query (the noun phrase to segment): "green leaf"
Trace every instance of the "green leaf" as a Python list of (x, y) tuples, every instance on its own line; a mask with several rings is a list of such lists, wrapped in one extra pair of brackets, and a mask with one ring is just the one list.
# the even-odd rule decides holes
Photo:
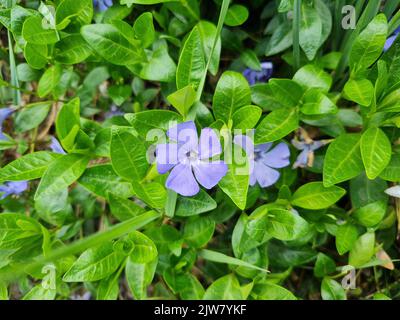
[(367, 232), (358, 238), (354, 244), (349, 254), (349, 264), (357, 268), (360, 267), (369, 262), (374, 255), (375, 251), (375, 234), (372, 232)]
[(27, 62), (32, 68), (37, 69), (41, 69), (45, 67), (48, 61), (48, 49), (47, 45), (41, 45), (29, 43), (26, 43), (24, 50), (24, 55)]
[(194, 102), (196, 101), (196, 92), (193, 87), (192, 85), (187, 85), (189, 86), (184, 87), (168, 96), (167, 99), (179, 112), (185, 118)]
[(303, 103), (301, 106), (301, 112), (307, 115), (315, 115), (330, 114), (334, 114), (338, 112), (338, 108), (325, 94), (321, 93), (319, 89), (311, 89), (306, 92), (303, 99)]
[(177, 89), (183, 88), (189, 85), (193, 85), (196, 90), (198, 87), (205, 69), (206, 65), (204, 54), (201, 41), (200, 33), (197, 27), (195, 26), (189, 35), (186, 41), (183, 46), (180, 56), (176, 74), (176, 79)]
[(273, 97), (275, 102), (279, 103), (279, 106), (290, 108), (294, 108), (298, 105), (304, 94), (304, 90), (301, 85), (299, 85), (296, 81), (287, 79), (272, 79), (267, 83), (270, 89), (270, 93)]
[(273, 111), (265, 117), (257, 127), (255, 133), (255, 144), (260, 144), (264, 143), (277, 141), (286, 136), (298, 128), (299, 124), (299, 117), (296, 109), (281, 108)]
[[(232, 159), (227, 159), (227, 154), (225, 160), (228, 165), (228, 171), (226, 175), (222, 178), (218, 185), (232, 200), (240, 209), (244, 210), (246, 206), (247, 199), (247, 195), (249, 183), (249, 164), (246, 156), (244, 152), (240, 147), (235, 144), (232, 145), (233, 151), (231, 155)], [(232, 155), (236, 155), (233, 158)]]
[(204, 295), (203, 300), (243, 300), (243, 298), (239, 282), (233, 274), (230, 274), (218, 279), (211, 284), (207, 289)]
[(136, 38), (137, 38), (141, 41), (144, 48), (146, 48), (150, 46), (154, 41), (156, 36), (153, 21), (153, 16), (151, 12), (146, 12), (142, 14), (141, 14), (136, 20), (133, 27)]
[(196, 248), (200, 248), (206, 245), (211, 239), (214, 233), (215, 227), (215, 222), (211, 218), (207, 217), (194, 217), (189, 219), (188, 219), (184, 227), (183, 237), (186, 243), (192, 247)]
[(25, 106), (23, 110), (17, 114), (15, 121), (16, 129), (17, 132), (24, 132), (28, 131), (37, 127), (44, 121), (48, 114), (51, 106), (51, 102), (40, 102), (31, 104)]
[(387, 201), (377, 201), (366, 205), (356, 210), (352, 215), (360, 224), (366, 227), (373, 227), (377, 225), (381, 222), (385, 215), (387, 210)]
[(393, 154), (391, 158), (390, 162), (382, 172), (380, 175), (381, 178), (388, 181), (395, 182), (399, 182), (400, 180), (400, 154)]
[(36, 179), (41, 178), (44, 173), (48, 167), (53, 161), (62, 155), (44, 151), (40, 151), (30, 154), (28, 154), (19, 158), (8, 164), (4, 167), (0, 169), (0, 181), (13, 181), (32, 180)]
[(351, 250), (358, 237), (358, 228), (353, 225), (348, 223), (338, 226), (338, 228), (336, 234), (336, 247), (339, 254), (342, 255)]
[(139, 263), (133, 262), (131, 258), (129, 257), (126, 265), (125, 272), (128, 285), (133, 295), (136, 300), (142, 300), (146, 299), (147, 295), (147, 288), (151, 283), (153, 279), (156, 269), (158, 261), (157, 259), (147, 263)]
[(166, 200), (167, 194), (165, 187), (158, 183), (155, 182), (151, 183), (134, 183), (132, 186), (135, 193), (137, 197), (153, 208), (160, 209), (165, 207)]
[(37, 92), (38, 92), (38, 96), (42, 98), (48, 95), (53, 92), (54, 94), (54, 90), (58, 84), (60, 82), (62, 73), (62, 69), (60, 65), (54, 65), (46, 70), (45, 72), (42, 76), (39, 82)]
[(257, 283), (255, 284), (251, 293), (251, 296), (255, 297), (258, 300), (297, 300), (297, 298), (288, 290), (274, 283), (265, 281), (266, 282)]
[(217, 119), (223, 120), (227, 124), (232, 117), (235, 111), (246, 105), (250, 105), (251, 101), (251, 92), (247, 81), (242, 74), (236, 72), (230, 71), (225, 71), (222, 75), (218, 82), (213, 99), (213, 108), (214, 114)]
[(346, 293), (342, 286), (336, 281), (332, 279), (328, 278), (324, 278), (321, 285), (321, 295), (323, 300), (347, 300), (346, 295)]
[(245, 6), (236, 4), (231, 6), (227, 12), (224, 23), (230, 27), (239, 26), (246, 22), (249, 16), (249, 11)]
[(92, 21), (93, 15), (93, 2), (90, 0), (81, 0), (77, 2), (74, 0), (63, 0), (58, 6), (56, 12), (56, 17), (57, 27), (59, 30), (63, 29), (67, 27), (71, 21), (76, 21), (80, 25), (84, 25), (88, 24)]
[(47, 288), (42, 284), (40, 284), (35, 286), (21, 299), (24, 300), (33, 300), (38, 301), (36, 300), (41, 300), (45, 301), (46, 300), (54, 300), (56, 296), (57, 292), (55, 288)]
[(314, 275), (317, 277), (323, 278), (324, 277), (335, 272), (336, 270), (336, 264), (334, 260), (328, 256), (322, 253), (319, 253), (314, 267)]
[(22, 35), (26, 42), (31, 43), (29, 44), (44, 45), (53, 44), (60, 40), (56, 30), (50, 28), (46, 29), (43, 26), (42, 22), (42, 18), (36, 16), (32, 16), (24, 21), (22, 32)]
[(294, 215), (291, 211), (280, 209), (273, 209), (268, 212), (268, 219), (266, 228), (268, 234), (277, 239), (285, 241), (292, 240), (296, 237), (296, 221)]
[(112, 214), (120, 221), (124, 221), (141, 214), (145, 212), (145, 209), (140, 206), (131, 200), (126, 199), (119, 196), (110, 191), (108, 195), (108, 199)]
[(322, 182), (312, 182), (306, 184), (302, 186), (296, 191), (292, 197), (291, 201), (293, 205), (303, 208), (313, 210), (317, 210), (327, 208), (331, 206), (336, 203), (339, 199), (343, 197), (346, 192), (345, 190), (337, 186), (325, 187)]
[(122, 21), (117, 21), (112, 24), (102, 24), (86, 25), (82, 27), (81, 34), (85, 40), (93, 49), (97, 53), (106, 60), (114, 64), (125, 66), (131, 64), (142, 62), (145, 58), (143, 49), (141, 46), (140, 41), (134, 39), (133, 35), (134, 33), (131, 27), (126, 23)]
[(374, 88), (372, 82), (367, 79), (350, 79), (346, 84), (344, 88), (344, 92), (346, 99), (357, 103), (363, 106), (370, 106), (374, 97)]
[(133, 191), (132, 187), (130, 183), (124, 181), (116, 174), (111, 165), (107, 164), (103, 165), (98, 165), (87, 169), (84, 173), (79, 179), (78, 182), (87, 189), (96, 195), (107, 199), (109, 193), (117, 195), (123, 198), (127, 198), (133, 196)]
[(176, 206), (175, 216), (179, 216), (184, 217), (202, 214), (203, 213), (214, 210), (218, 206), (214, 199), (210, 196), (204, 190), (200, 190), (198, 194), (192, 197), (186, 197), (178, 196)]
[(133, 250), (130, 254), (129, 258), (132, 262), (137, 263), (148, 263), (156, 259), (158, 254), (156, 246), (150, 238), (143, 234), (137, 231), (135, 231), (128, 236), (129, 240), (133, 242), (134, 245)]
[(63, 105), (58, 114), (56, 120), (56, 132), (61, 144), (65, 150), (69, 152), (72, 151), (74, 146), (76, 137), (78, 133), (80, 126), (80, 102), (79, 98), (76, 98)]
[(92, 50), (90, 47), (80, 34), (71, 34), (64, 38), (59, 42), (55, 46), (56, 53), (55, 58), (57, 62), (65, 64), (69, 64), (71, 65), (80, 63), (84, 61), (92, 54)]
[(378, 59), (381, 54), (385, 44), (387, 36), (388, 30), (387, 17), (383, 14), (378, 14), (359, 35), (356, 39), (352, 47), (350, 54), (349, 63), (352, 70), (356, 72), (359, 70), (365, 69), (369, 67)]
[(146, 156), (146, 149), (142, 141), (128, 132), (122, 131), (117, 127), (114, 127), (112, 131), (112, 136), (110, 149), (110, 153), (112, 165), (116, 173), (123, 178), (129, 181), (133, 181), (137, 182), (143, 179), (146, 174), (149, 167)]
[(171, 123), (182, 122), (182, 117), (175, 112), (164, 110), (148, 110), (143, 112), (128, 114), (125, 115), (126, 120), (130, 123), (142, 138), (146, 138), (149, 131), (153, 129), (158, 129), (166, 131), (170, 128)]
[(311, 89), (311, 88), (315, 88), (319, 89), (323, 92), (327, 93), (330, 89), (333, 81), (331, 76), (327, 73), (321, 68), (316, 65), (312, 64), (308, 64), (303, 67), (297, 71), (293, 78), (294, 82), (295, 81), (304, 87)]
[(86, 282), (97, 281), (106, 278), (115, 272), (121, 263), (124, 257), (124, 255), (113, 250), (113, 244), (109, 242), (98, 247), (92, 248), (85, 251), (80, 256), (67, 272), (63, 275), (63, 281), (68, 282)]
[(132, 72), (138, 75), (143, 79), (152, 81), (169, 82), (174, 80), (176, 72), (176, 65), (173, 59), (169, 56), (168, 51), (168, 46), (165, 44), (161, 45), (152, 52), (148, 52), (148, 60), (139, 64), (131, 65), (127, 66)]
[(301, 7), (301, 15), (300, 38), (300, 45), (309, 60), (313, 60), (321, 44), (322, 25), (322, 21), (316, 9), (312, 7), (305, 3), (303, 3)]
[(204, 289), (202, 285), (197, 278), (193, 275), (189, 273), (182, 273), (173, 269), (168, 269), (163, 273), (163, 277), (168, 286), (175, 294), (179, 294), (181, 299), (186, 300), (201, 300), (204, 294)]
[(244, 130), (249, 129), (253, 129), (257, 124), (261, 117), (262, 113), (262, 109), (256, 106), (250, 105), (241, 108), (235, 112), (232, 116), (233, 126), (233, 128), (238, 129)]
[(390, 141), (384, 132), (380, 129), (376, 127), (371, 127), (363, 133), (361, 139), (360, 146), (362, 158), (366, 171), (368, 178), (372, 180), (379, 176), (379, 175), (386, 167), (390, 162), (392, 150)]
[(119, 276), (118, 271), (117, 273), (110, 276), (101, 280), (97, 289), (96, 300), (117, 300), (119, 293)]
[(51, 163), (45, 172), (36, 192), (35, 199), (45, 195), (54, 194), (66, 188), (76, 181), (84, 172), (89, 162), (90, 157), (84, 155), (76, 154), (68, 154), (57, 159)]
[(323, 171), (323, 176), (324, 186), (327, 187), (353, 178), (360, 174), (364, 169), (361, 157), (360, 146), (360, 134), (347, 134), (347, 133), (339, 136), (330, 144), (325, 157)]

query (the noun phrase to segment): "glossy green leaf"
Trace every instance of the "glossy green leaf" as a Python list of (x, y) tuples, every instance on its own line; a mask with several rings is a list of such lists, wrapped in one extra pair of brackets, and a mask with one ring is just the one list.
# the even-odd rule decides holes
[(345, 190), (337, 186), (325, 187), (322, 182), (310, 182), (300, 187), (293, 195), (291, 201), (294, 206), (298, 206), (306, 209), (317, 210), (326, 208), (331, 206), (344, 196), (346, 192)]
[(324, 186), (328, 187), (333, 185), (353, 178), (360, 174), (364, 169), (361, 157), (360, 144), (360, 140), (361, 136), (358, 134), (346, 134), (341, 135), (330, 144), (325, 157), (323, 172), (323, 176)]
[(41, 177), (47, 169), (50, 164), (57, 158), (61, 157), (61, 155), (49, 152), (44, 151), (40, 151), (30, 154), (28, 154), (17, 159), (0, 169), (0, 181), (12, 181), (33, 180)]
[(344, 88), (344, 92), (346, 99), (357, 103), (363, 106), (369, 106), (372, 102), (374, 95), (374, 88), (372, 83), (367, 79), (350, 79), (346, 84)]
[(373, 256), (375, 252), (375, 233), (367, 232), (358, 238), (355, 242), (349, 254), (349, 264), (357, 268), (362, 266), (370, 261)]
[(290, 109), (282, 108), (273, 111), (265, 117), (257, 127), (255, 133), (255, 144), (259, 144), (276, 141), (286, 136), (299, 127), (299, 118), (298, 113), (296, 109)]
[(76, 154), (70, 154), (61, 157), (57, 159), (50, 164), (45, 172), (36, 192), (35, 199), (36, 199), (44, 195), (53, 194), (68, 187), (78, 179), (83, 174), (90, 159), (88, 156)]
[(222, 75), (218, 82), (213, 99), (213, 109), (216, 119), (224, 120), (227, 124), (232, 117), (235, 111), (246, 105), (250, 105), (251, 101), (251, 94), (249, 86), (247, 80), (240, 74), (236, 72), (230, 71), (225, 71)]
[(198, 194), (192, 197), (186, 197), (178, 196), (176, 206), (175, 215), (184, 217), (189, 216), (197, 215), (213, 210), (218, 206), (214, 199), (210, 196), (204, 190), (200, 190)]
[(321, 285), (321, 295), (323, 300), (346, 300), (346, 292), (338, 282), (332, 279), (328, 278), (324, 278)]
[(390, 141), (384, 132), (380, 129), (376, 127), (371, 127), (363, 133), (361, 139), (360, 146), (362, 158), (366, 171), (366, 173), (369, 179), (375, 179), (386, 167), (390, 162), (392, 150)]

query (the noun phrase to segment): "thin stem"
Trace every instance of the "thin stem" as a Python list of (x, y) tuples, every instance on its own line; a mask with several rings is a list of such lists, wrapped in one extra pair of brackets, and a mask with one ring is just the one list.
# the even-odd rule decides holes
[(0, 282), (7, 282), (12, 280), (26, 272), (29, 273), (49, 262), (55, 262), (61, 258), (73, 255), (81, 252), (89, 248), (100, 245), (105, 242), (113, 240), (142, 227), (153, 221), (161, 216), (160, 214), (154, 211), (150, 211), (111, 227), (107, 230), (100, 232), (79, 240), (71, 244), (53, 251), (48, 255), (35, 258), (33, 262), (26, 264), (16, 265), (11, 274), (4, 272), (0, 272)]
[(293, 48), (294, 68), (295, 73), (300, 67), (300, 42), (299, 44), (301, 21), (301, 0), (295, 0), (294, 2), (294, 6), (293, 27)]
[(228, 9), (229, 8), (230, 0), (223, 0), (219, 17), (219, 19), (215, 36), (213, 45), (208, 58), (207, 64), (205, 69), (201, 80), (197, 91), (196, 101), (200, 101), (204, 88), (207, 75), (209, 67), (211, 63), (212, 57), (219, 39)]
[[(9, 56), (9, 61), (11, 76), (11, 83), (14, 88), (18, 88), (19, 87), (19, 83), (18, 79), (16, 66), (11, 37), (11, 34), (9, 30), (8, 32), (8, 36)], [(21, 102), (21, 96), (19, 90), (15, 89), (13, 89), (13, 101), (14, 105), (19, 106)]]

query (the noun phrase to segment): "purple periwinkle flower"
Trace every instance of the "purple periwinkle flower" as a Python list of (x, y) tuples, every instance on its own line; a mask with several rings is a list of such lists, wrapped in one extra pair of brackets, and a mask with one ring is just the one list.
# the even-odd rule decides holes
[(101, 12), (105, 11), (106, 10), (113, 5), (113, 1), (111, 0), (93, 0), (93, 6), (99, 10)]
[(261, 64), (261, 69), (260, 71), (247, 68), (243, 73), (244, 76), (248, 81), (250, 85), (253, 85), (257, 83), (264, 83), (268, 81), (272, 76), (273, 72), (273, 64), (270, 62), (264, 62), (262, 63)]
[(26, 181), (17, 181), (15, 182), (7, 182), (2, 185), (0, 185), (0, 193), (2, 193), (2, 194), (0, 198), (2, 200), (7, 197), (11, 195), (19, 195), (28, 189), (28, 182)]
[(50, 146), (51, 150), (55, 153), (62, 154), (66, 154), (66, 153), (62, 147), (60, 143), (55, 137), (51, 137), (51, 142)]
[(400, 32), (400, 27), (398, 27), (390, 37), (388, 37), (384, 46), (384, 52), (388, 51), (391, 47), (395, 41), (397, 37)]
[(3, 132), (3, 124), (6, 119), (16, 110), (10, 107), (8, 108), (4, 108), (0, 109), (0, 140), (7, 140), (7, 139)]
[(207, 189), (211, 189), (226, 175), (228, 168), (225, 162), (220, 160), (213, 160), (212, 158), (221, 154), (222, 150), (220, 140), (212, 128), (203, 128), (199, 139), (195, 124), (193, 121), (182, 123), (171, 128), (167, 131), (167, 135), (170, 139), (170, 143), (156, 145), (156, 153), (157, 169), (160, 174), (164, 174), (171, 170), (168, 178), (166, 182), (166, 187), (183, 196), (195, 196), (200, 190), (199, 184)]
[(297, 149), (302, 151), (301, 152), (298, 156), (293, 166), (294, 170), (296, 168), (301, 168), (312, 167), (313, 165), (314, 156), (314, 152), (328, 143), (330, 142), (326, 140), (314, 141), (310, 139), (309, 141), (306, 141), (294, 139), (292, 141), (293, 146)]
[(268, 187), (276, 183), (279, 179), (281, 173), (277, 169), (287, 167), (290, 163), (290, 151), (288, 146), (284, 143), (280, 143), (273, 148), (273, 144), (270, 143), (255, 145), (254, 144), (250, 137), (243, 135), (234, 136), (234, 143), (242, 147), (246, 152), (250, 165), (250, 178), (249, 182), (250, 186), (254, 186), (257, 182), (262, 188)]
[(110, 110), (105, 114), (105, 118), (108, 119), (109, 119), (116, 116), (121, 116), (125, 114), (124, 112), (120, 110), (117, 106), (113, 104), (110, 108)]

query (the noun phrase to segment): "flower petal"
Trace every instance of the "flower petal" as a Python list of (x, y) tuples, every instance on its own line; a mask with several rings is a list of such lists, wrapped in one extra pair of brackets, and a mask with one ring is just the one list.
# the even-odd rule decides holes
[(274, 143), (267, 143), (263, 144), (259, 144), (255, 146), (255, 152), (268, 152), (271, 148), (273, 144)]
[(309, 150), (309, 148), (308, 148), (304, 150), (298, 155), (298, 156), (295, 163), (294, 162), (293, 168), (304, 168), (308, 166), (308, 157), (310, 152), (313, 152)]
[(51, 137), (51, 142), (50, 146), (51, 150), (55, 153), (62, 154), (66, 154), (66, 153), (59, 142), (55, 137)]
[(198, 136), (196, 127), (194, 121), (190, 121), (181, 123), (169, 129), (167, 132), (168, 137), (173, 141), (178, 142), (180, 148), (184, 153), (188, 152), (193, 151), (197, 152), (198, 148)]
[(289, 156), (290, 158), (290, 151), (288, 146), (284, 143), (280, 143), (273, 149), (267, 153), (262, 154), (262, 161), (268, 166), (274, 168), (282, 168), (288, 166), (290, 163)]
[(178, 164), (178, 145), (174, 143), (170, 143), (172, 144), (160, 144), (156, 146), (156, 153), (157, 169), (160, 174), (164, 174), (170, 170), (177, 164)]
[(256, 179), (259, 184), (262, 188), (268, 187), (274, 184), (279, 180), (280, 174), (277, 170), (270, 168), (261, 162), (259, 161), (255, 163), (255, 167), (254, 172)]
[(400, 198), (400, 185), (396, 185), (398, 186), (394, 186), (385, 190), (385, 193), (393, 197)]
[(197, 165), (193, 165), (193, 169), (195, 176), (197, 180), (201, 185), (207, 189), (210, 189), (217, 185), (221, 179), (225, 176), (228, 170), (226, 163), (222, 161), (208, 162), (204, 162), (200, 161)]
[(201, 132), (200, 138), (199, 149), (199, 158), (202, 159), (208, 159), (213, 157), (222, 153), (222, 149), (220, 141), (217, 135), (213, 129), (209, 128), (204, 128)]
[(179, 164), (174, 167), (169, 176), (166, 182), (166, 187), (173, 190), (177, 193), (183, 196), (193, 196), (197, 194), (200, 190), (199, 186), (197, 182), (194, 177), (193, 173), (189, 164)]
[(253, 142), (251, 138), (245, 135), (236, 135), (234, 138), (233, 142), (237, 145), (238, 145), (243, 149), (244, 149), (246, 153), (249, 158), (254, 158), (255, 147)]

